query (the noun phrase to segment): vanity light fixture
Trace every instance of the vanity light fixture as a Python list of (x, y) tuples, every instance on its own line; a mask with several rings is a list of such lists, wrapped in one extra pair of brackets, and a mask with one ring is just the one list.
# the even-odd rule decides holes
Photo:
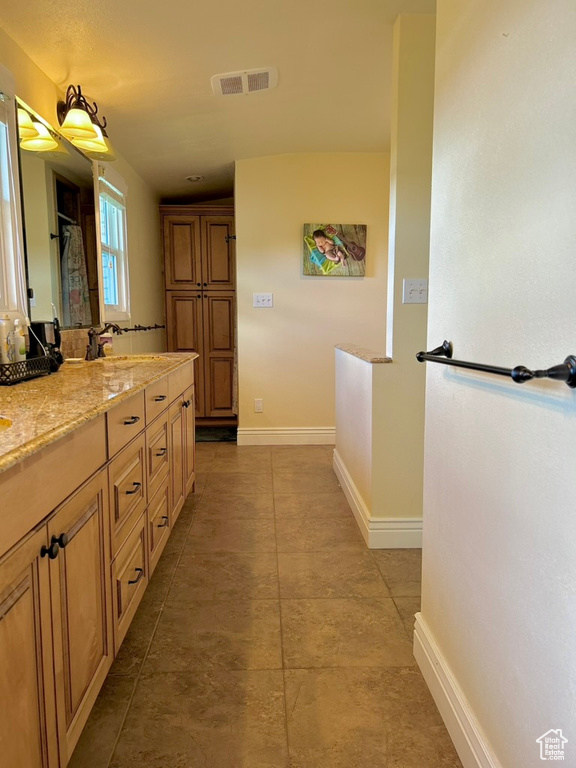
[(18, 124), (19, 136), (21, 139), (26, 138), (30, 138), (39, 136), (39, 132), (34, 125), (31, 116), (26, 110), (19, 106), (17, 111), (18, 117)]
[(31, 151), (42, 152), (57, 149), (59, 145), (55, 138), (52, 135), (49, 129), (43, 124), (37, 121), (33, 121), (33, 126), (37, 133), (35, 136), (21, 138), (20, 147), (25, 150)]
[(104, 161), (112, 161), (117, 159), (109, 140), (106, 131), (107, 122), (105, 117), (98, 118), (98, 107), (95, 102), (90, 104), (82, 93), (81, 86), (68, 85), (65, 101), (59, 101), (57, 105), (57, 112), (61, 133), (86, 155), (93, 159)]

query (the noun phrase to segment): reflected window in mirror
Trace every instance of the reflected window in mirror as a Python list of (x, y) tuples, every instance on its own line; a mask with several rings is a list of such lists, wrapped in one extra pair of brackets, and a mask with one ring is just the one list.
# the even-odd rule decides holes
[[(20, 144), (20, 164), (30, 316), (33, 321), (47, 321), (57, 314), (63, 328), (98, 326), (100, 321), (97, 233), (93, 163), (66, 140), (54, 132), (57, 147), (46, 151), (29, 151)], [(32, 109), (20, 103), (33, 115)]]
[(27, 315), (27, 306), (25, 291), (24, 264), (21, 239), (21, 220), (20, 197), (18, 181), (18, 145), (16, 121), (16, 101), (9, 88), (11, 76), (4, 67), (0, 67), (0, 312)]
[(130, 304), (128, 270), (128, 258), (126, 228), (126, 202), (127, 188), (123, 179), (116, 171), (107, 167), (99, 166), (99, 177), (98, 182), (99, 196), (101, 264), (104, 308), (104, 321), (130, 320)]

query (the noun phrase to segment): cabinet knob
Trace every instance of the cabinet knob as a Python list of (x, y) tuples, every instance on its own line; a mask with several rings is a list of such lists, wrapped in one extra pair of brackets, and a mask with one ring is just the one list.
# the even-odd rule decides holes
[(127, 491), (124, 493), (127, 495), (132, 495), (136, 493), (137, 493), (141, 486), (141, 482), (133, 482), (133, 490)]
[(161, 518), (164, 522), (157, 525), (158, 528), (163, 528), (168, 527), (169, 518), (166, 515)]
[(193, 400), (189, 399), (184, 401), (183, 402), (182, 404), (184, 408), (188, 408), (191, 405), (192, 401)]
[(63, 549), (68, 545), (69, 541), (68, 535), (65, 533), (61, 533), (59, 537), (53, 535), (51, 540), (52, 544), (56, 543), (59, 548)]
[(141, 568), (136, 568), (134, 569), (137, 574), (136, 578), (128, 581), (128, 584), (132, 585), (138, 583), (144, 575), (144, 570)]
[(155, 402), (161, 402), (167, 399), (167, 396), (165, 395), (160, 395), (154, 398)]
[(197, 287), (201, 288), (199, 287), (201, 287), (201, 283), (199, 281), (197, 284)]
[(140, 420), (140, 416), (133, 416), (128, 419), (124, 420), (124, 425), (131, 425), (135, 424)]
[(160, 448), (156, 454), (155, 455), (156, 457), (160, 457), (165, 456), (167, 452), (167, 448), (163, 447), (165, 448)]
[(201, 294), (197, 294), (197, 298), (201, 298), (202, 297)]
[(49, 547), (43, 545), (40, 552), (40, 556), (44, 557), (48, 554), (49, 559), (53, 560), (58, 556), (59, 550), (59, 546), (57, 541), (52, 541)]
[(209, 284), (206, 282), (204, 282), (203, 285), (205, 287)]

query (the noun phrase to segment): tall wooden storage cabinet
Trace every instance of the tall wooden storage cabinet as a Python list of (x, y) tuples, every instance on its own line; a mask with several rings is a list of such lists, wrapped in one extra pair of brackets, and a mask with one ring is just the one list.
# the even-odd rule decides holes
[(168, 351), (198, 352), (199, 358), (195, 361), (196, 401), (196, 418), (198, 422), (235, 423), (235, 318), (236, 310), (235, 239), (233, 207), (183, 206), (162, 206), (161, 210), (163, 243), (164, 250)]

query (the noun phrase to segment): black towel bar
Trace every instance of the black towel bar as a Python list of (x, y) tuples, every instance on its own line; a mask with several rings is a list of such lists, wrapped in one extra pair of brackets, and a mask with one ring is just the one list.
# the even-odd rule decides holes
[(428, 352), (420, 352), (415, 356), (419, 362), (432, 362), (475, 370), (493, 374), (511, 377), (515, 383), (523, 383), (530, 380), (547, 378), (564, 382), (571, 388), (576, 388), (576, 356), (570, 354), (564, 362), (547, 369), (533, 371), (523, 366), (517, 366), (512, 369), (452, 359), (453, 350), (452, 343), (445, 340), (442, 345)]

